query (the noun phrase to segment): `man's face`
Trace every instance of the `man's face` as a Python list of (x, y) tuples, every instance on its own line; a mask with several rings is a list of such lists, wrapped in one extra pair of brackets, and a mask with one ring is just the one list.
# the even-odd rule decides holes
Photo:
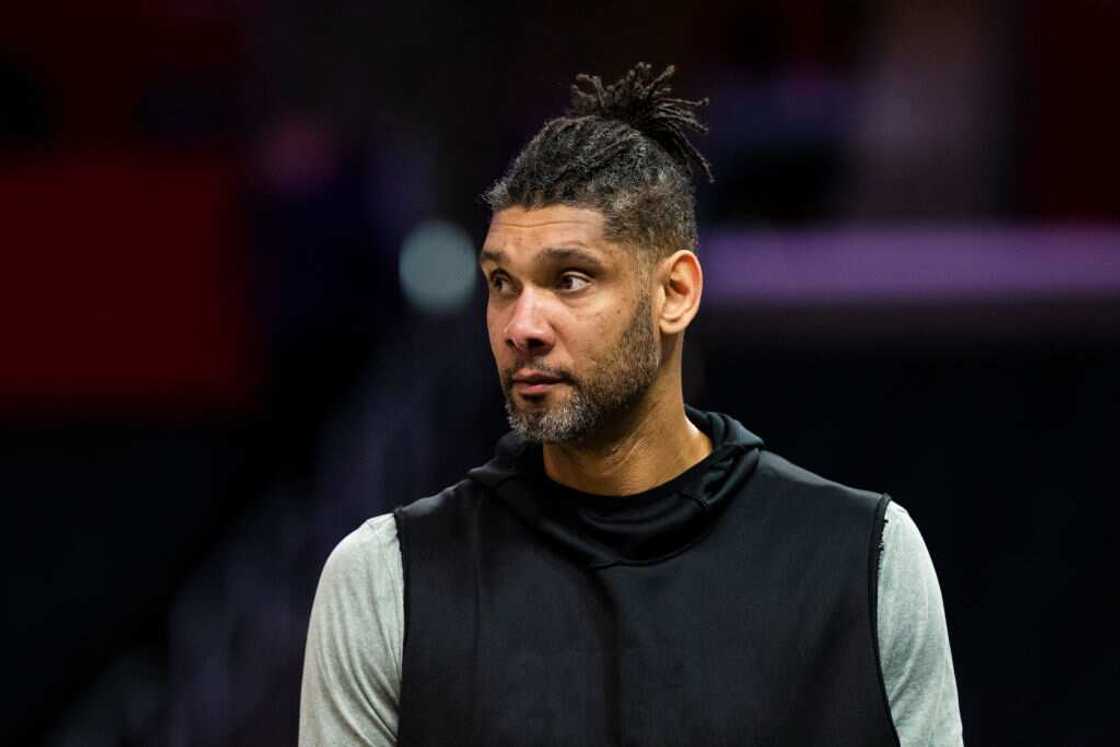
[(647, 273), (642, 270), (634, 249), (603, 239), (604, 217), (598, 210), (560, 206), (526, 209), (514, 206), (494, 214), (479, 260), (489, 288), (487, 319), (490, 343), (502, 384), (511, 426), (527, 439), (567, 444), (584, 440), (626, 413), (638, 402), (657, 376), (660, 360), (660, 346), (652, 318)]

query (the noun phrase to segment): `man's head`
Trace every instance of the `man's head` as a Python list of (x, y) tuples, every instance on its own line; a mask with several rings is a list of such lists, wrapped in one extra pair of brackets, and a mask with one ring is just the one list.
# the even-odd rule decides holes
[(510, 424), (526, 438), (567, 444), (589, 439), (634, 410), (662, 379), (675, 377), (679, 389), (679, 338), (697, 309), (701, 282), (696, 243), (692, 173), (695, 164), (710, 176), (707, 163), (686, 138), (687, 131), (704, 131), (694, 112), (700, 103), (671, 98), (665, 82), (673, 68), (654, 78), (648, 65), (638, 65), (614, 85), (603, 87), (598, 78), (578, 77), (590, 90), (573, 87), (573, 108), (566, 116), (547, 122), (485, 196), (494, 213), (480, 260), (490, 291), (487, 316), (491, 345), (506, 395)]

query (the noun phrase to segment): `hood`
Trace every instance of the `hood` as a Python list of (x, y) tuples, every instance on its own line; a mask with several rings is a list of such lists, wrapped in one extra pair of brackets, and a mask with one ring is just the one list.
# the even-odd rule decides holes
[(713, 449), (707, 457), (673, 479), (640, 494), (625, 496), (606, 496), (583, 493), (551, 481), (544, 472), (540, 445), (523, 439), (511, 432), (498, 441), (494, 459), (468, 473), (468, 478), (482, 486), (526, 524), (590, 567), (603, 568), (618, 564), (646, 564), (667, 559), (683, 551), (706, 536), (716, 518), (737, 495), (755, 469), (763, 441), (730, 416), (686, 407), (687, 418), (710, 437)]

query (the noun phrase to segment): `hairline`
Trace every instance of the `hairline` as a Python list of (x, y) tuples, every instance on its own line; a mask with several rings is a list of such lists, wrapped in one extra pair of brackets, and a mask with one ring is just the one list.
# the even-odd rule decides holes
[(684, 249), (695, 252), (695, 247), (667, 247), (663, 245), (651, 245), (638, 237), (629, 235), (624, 231), (612, 230), (611, 211), (589, 200), (552, 200), (532, 201), (516, 200), (512, 199), (499, 207), (487, 201), (491, 210), (491, 220), (499, 213), (507, 209), (518, 208), (525, 210), (533, 210), (559, 206), (596, 211), (603, 219), (602, 231), (604, 239), (621, 247), (626, 251), (635, 255), (640, 265), (647, 269), (679, 250)]

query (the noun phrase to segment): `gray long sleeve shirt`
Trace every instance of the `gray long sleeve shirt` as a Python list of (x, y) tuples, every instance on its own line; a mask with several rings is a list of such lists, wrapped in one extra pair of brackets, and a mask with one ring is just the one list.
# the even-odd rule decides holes
[[(340, 542), (326, 562), (313, 605), (305, 653), (300, 712), (299, 744), (303, 747), (366, 745), (377, 747), (396, 745), (404, 634), (404, 589), (402, 563), (395, 521), (390, 513), (371, 518)], [(931, 559), (916, 525), (904, 509), (892, 501), (887, 510), (878, 583), (878, 633), (882, 672), (891, 714), (902, 745), (963, 745), (956, 685), (941, 594)]]

